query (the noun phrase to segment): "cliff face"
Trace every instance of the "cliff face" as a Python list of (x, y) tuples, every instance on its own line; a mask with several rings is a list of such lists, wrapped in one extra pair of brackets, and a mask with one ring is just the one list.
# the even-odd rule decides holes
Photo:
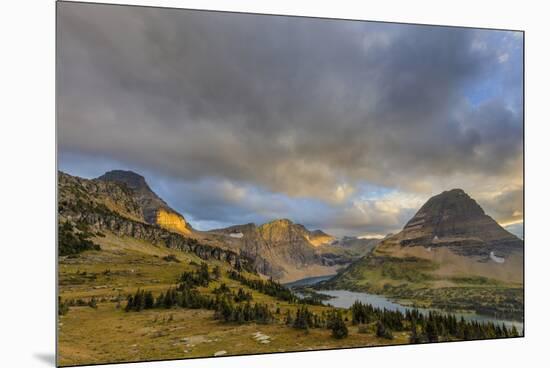
[(135, 199), (141, 208), (144, 220), (151, 224), (156, 224), (168, 230), (176, 232), (185, 235), (190, 235), (192, 232), (192, 227), (188, 224), (183, 216), (176, 211), (169, 207), (167, 203), (158, 196), (148, 185), (144, 177), (131, 171), (118, 170), (114, 170), (106, 173), (95, 180), (97, 181), (121, 183), (125, 185), (134, 192)]
[(161, 227), (171, 231), (177, 232), (182, 234), (187, 235), (191, 234), (191, 231), (183, 216), (179, 215), (176, 213), (167, 211), (160, 207), (157, 211), (156, 216), (155, 223)]
[(304, 277), (335, 273), (337, 269), (352, 262), (352, 257), (341, 249), (331, 248), (327, 243), (317, 240), (317, 245), (311, 240), (324, 237), (330, 239), (335, 239), (327, 234), (317, 231), (311, 232), (302, 225), (294, 223), (287, 219), (280, 219), (258, 226), (251, 224), (240, 225), (209, 231), (210, 236), (215, 236), (233, 249), (238, 249), (254, 261), (255, 266), (259, 272), (283, 281), (291, 281)]

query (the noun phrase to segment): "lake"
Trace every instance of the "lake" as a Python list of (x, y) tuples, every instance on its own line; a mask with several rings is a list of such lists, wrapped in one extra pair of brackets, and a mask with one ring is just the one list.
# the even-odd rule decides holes
[[(363, 303), (370, 304), (377, 308), (405, 312), (408, 310), (416, 309), (421, 313), (426, 314), (432, 311), (449, 314), (454, 314), (458, 319), (462, 317), (467, 321), (488, 322), (501, 325), (504, 324), (508, 327), (515, 326), (520, 334), (523, 328), (523, 323), (518, 321), (504, 320), (474, 313), (452, 313), (435, 309), (417, 308), (408, 307), (392, 301), (383, 296), (361, 292), (354, 292), (346, 290), (316, 290), (317, 293), (326, 295), (333, 298), (322, 303), (329, 304), (335, 307), (344, 308), (349, 308), (355, 301), (359, 301)], [(333, 276), (321, 276), (319, 277), (312, 277), (295, 281), (291, 283), (285, 284), (288, 288), (310, 286), (328, 279)]]

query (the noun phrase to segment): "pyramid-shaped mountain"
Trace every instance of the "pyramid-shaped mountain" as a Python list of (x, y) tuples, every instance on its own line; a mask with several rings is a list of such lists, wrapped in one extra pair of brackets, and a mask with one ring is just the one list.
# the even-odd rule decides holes
[(400, 233), (395, 236), (399, 239), (400, 246), (450, 247), (456, 253), (467, 255), (489, 256), (491, 252), (500, 256), (505, 256), (517, 251), (523, 251), (523, 241), (506, 230), (488, 215), (484, 211), (479, 204), (461, 189), (445, 191), (429, 199), (406, 225)]

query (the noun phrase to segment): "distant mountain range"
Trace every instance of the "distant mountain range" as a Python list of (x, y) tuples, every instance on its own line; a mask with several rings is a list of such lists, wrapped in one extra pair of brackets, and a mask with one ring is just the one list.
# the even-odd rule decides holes
[[(340, 240), (320, 230), (310, 230), (287, 219), (278, 219), (262, 225), (249, 224), (232, 226), (227, 228), (208, 231), (200, 231), (193, 228), (182, 215), (172, 208), (151, 189), (144, 177), (131, 171), (113, 170), (91, 180), (75, 177), (59, 172), (60, 206), (60, 215), (87, 219), (99, 227), (104, 226), (106, 219), (97, 219), (97, 205), (103, 206), (118, 216), (113, 231), (132, 228), (132, 231), (122, 231), (123, 235), (142, 237), (140, 226), (151, 225), (172, 233), (181, 235), (185, 239), (192, 239), (210, 247), (229, 250), (247, 259), (257, 271), (275, 279), (286, 282), (306, 277), (333, 274), (338, 270), (370, 251), (377, 240), (346, 237)], [(128, 220), (135, 221), (129, 225)]]
[(383, 239), (365, 239), (353, 237), (336, 238), (320, 230), (311, 230), (288, 219), (277, 219), (259, 226), (252, 223), (207, 231), (195, 230), (182, 215), (172, 208), (151, 189), (143, 176), (130, 171), (114, 170), (94, 179), (85, 179), (58, 172), (58, 207), (60, 224), (70, 223), (63, 230), (65, 239), (86, 239), (112, 250), (127, 243), (160, 246), (192, 253), (206, 262), (215, 261), (227, 262), (234, 268), (256, 272), (285, 283), (305, 278), (337, 274), (330, 279), (322, 282), (316, 287), (362, 291), (385, 295), (397, 300), (428, 307), (458, 310), (472, 310), (484, 314), (521, 319), (523, 315), (523, 241), (507, 231), (483, 211), (477, 202), (460, 189), (446, 191), (431, 198), (424, 204), (399, 233), (387, 236)]
[[(311, 231), (300, 224), (296, 224), (287, 219), (279, 219), (257, 226), (253, 223), (208, 231), (208, 239), (223, 243), (232, 248), (236, 248), (254, 260), (258, 270), (263, 273), (285, 282), (307, 277), (314, 276), (333, 274), (339, 269), (347, 265), (370, 250), (368, 240), (359, 240), (354, 248), (346, 248), (344, 244), (348, 244), (351, 239), (358, 239), (349, 237), (342, 244), (334, 237), (320, 230)], [(358, 248), (363, 245), (362, 251)]]
[[(284, 282), (315, 276), (338, 274), (330, 283), (333, 287), (344, 286), (349, 289), (363, 288), (378, 291), (386, 285), (415, 284), (406, 280), (400, 280), (388, 270), (388, 265), (397, 260), (418, 259), (424, 265), (429, 264), (429, 269), (416, 270), (418, 274), (424, 274), (437, 285), (453, 285), (453, 279), (472, 276), (491, 278), (508, 282), (523, 283), (523, 241), (507, 231), (486, 214), (480, 206), (462, 190), (456, 189), (444, 192), (429, 199), (399, 233), (380, 239), (363, 239), (355, 237), (337, 238), (320, 230), (311, 230), (288, 219), (277, 219), (259, 226), (252, 223), (207, 231), (199, 231), (193, 228), (183, 216), (172, 208), (151, 189), (143, 176), (130, 171), (114, 170), (91, 180), (75, 177), (59, 172), (59, 206), (61, 218), (85, 220), (97, 227), (120, 235), (140, 238), (146, 236), (154, 242), (164, 242), (178, 235), (183, 239), (175, 243), (202, 244), (215, 253), (217, 249), (234, 254), (233, 258), (241, 258), (262, 274)], [(381, 273), (373, 278), (378, 269)]]

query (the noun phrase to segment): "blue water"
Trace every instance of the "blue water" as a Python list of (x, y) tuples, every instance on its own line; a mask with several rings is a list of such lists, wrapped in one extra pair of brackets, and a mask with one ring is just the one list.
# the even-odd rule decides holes
[[(383, 296), (361, 292), (355, 292), (344, 290), (317, 290), (318, 293), (331, 296), (331, 299), (323, 302), (325, 304), (329, 304), (335, 307), (344, 308), (349, 308), (356, 301), (373, 305), (374, 307), (382, 309), (385, 308), (389, 310), (400, 311), (404, 313), (408, 310), (416, 309), (421, 313), (426, 314), (430, 311), (435, 311), (448, 314), (449, 312), (434, 309), (418, 308), (413, 308), (394, 302)], [(515, 326), (517, 330), (521, 333), (523, 326), (522, 322), (500, 319), (474, 313), (452, 313), (458, 318), (463, 317), (466, 321), (488, 322), (501, 325), (503, 324), (509, 327)], [(289, 288), (306, 286), (310, 286), (329, 279), (335, 275), (330, 275), (326, 276), (311, 277), (284, 284)]]

